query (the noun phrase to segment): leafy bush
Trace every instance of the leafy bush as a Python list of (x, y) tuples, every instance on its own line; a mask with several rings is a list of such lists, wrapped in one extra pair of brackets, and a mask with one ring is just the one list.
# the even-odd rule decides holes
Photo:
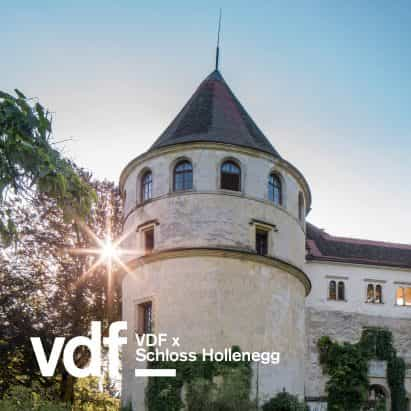
[(95, 377), (79, 378), (75, 384), (74, 397), (74, 409), (77, 411), (117, 411), (120, 405), (120, 401), (112, 396), (106, 391), (101, 392), (99, 388), (99, 380)]
[(256, 408), (249, 398), (250, 391), (249, 374), (249, 368), (244, 365), (239, 367), (224, 370), (222, 374), (215, 378), (213, 381), (205, 379), (198, 378), (189, 383), (187, 387), (186, 402), (188, 411), (252, 411)]
[(71, 411), (71, 406), (60, 402), (56, 402), (45, 399), (43, 395), (35, 392), (30, 388), (23, 386), (13, 386), (8, 391), (2, 400), (0, 400), (0, 411)]
[(187, 387), (186, 402), (188, 410), (193, 411), (205, 411), (213, 409), (213, 400), (216, 394), (216, 384), (209, 380), (200, 378), (193, 380)]
[[(387, 378), (391, 394), (391, 411), (406, 411), (407, 407), (406, 392), (404, 383), (405, 375), (405, 364), (403, 359), (398, 357), (394, 346), (391, 330), (370, 327), (363, 329), (360, 341), (354, 344), (346, 343), (341, 344), (333, 341), (327, 336), (321, 337), (318, 341), (319, 356), (323, 371), (330, 376), (326, 386), (328, 397), (328, 411), (334, 411), (345, 410), (358, 411), (367, 405), (369, 384), (368, 377), (368, 361), (374, 359), (387, 362)], [(380, 403), (377, 409), (382, 411), (385, 407), (385, 401)]]
[[(150, 366), (154, 368), (176, 368), (178, 377), (172, 379), (159, 377), (151, 377), (146, 388), (146, 401), (149, 411), (179, 411), (184, 407), (182, 389), (186, 389), (185, 399), (188, 411), (253, 411), (249, 398), (251, 382), (251, 365), (247, 362), (223, 362), (203, 361), (197, 358), (195, 362), (169, 362), (161, 361), (151, 362)], [(233, 352), (240, 352), (240, 347), (232, 346)]]
[(290, 394), (284, 391), (283, 391), (263, 405), (262, 410), (265, 411), (309, 411), (308, 406), (304, 402), (300, 402), (297, 397)]
[[(31, 388), (20, 385), (13, 386), (5, 393), (4, 397), (0, 402), (0, 411), (101, 411), (119, 411), (119, 400), (111, 396), (106, 392), (100, 392), (98, 389), (98, 382), (96, 378), (89, 377), (80, 379), (76, 385), (75, 396), (75, 400), (73, 404), (65, 403), (55, 399), (59, 397), (53, 388), (47, 390), (37, 385), (33, 385)], [(123, 411), (133, 411), (130, 408)]]

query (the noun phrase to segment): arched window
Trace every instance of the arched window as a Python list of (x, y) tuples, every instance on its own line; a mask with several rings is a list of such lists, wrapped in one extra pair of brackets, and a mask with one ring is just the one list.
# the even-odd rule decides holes
[(268, 189), (268, 196), (269, 200), (273, 202), (277, 205), (282, 205), (283, 201), (282, 190), (282, 185), (280, 177), (276, 174), (274, 173), (269, 176)]
[(374, 285), (372, 284), (368, 284), (367, 289), (367, 302), (374, 302)]
[(186, 160), (178, 162), (174, 169), (173, 186), (173, 191), (178, 191), (191, 190), (193, 186), (193, 171), (192, 164)]
[(152, 198), (152, 175), (151, 171), (146, 171), (143, 175), (141, 179), (141, 201), (143, 202), (148, 200)]
[(345, 287), (344, 282), (340, 281), (338, 283), (338, 300), (345, 300)]
[(236, 191), (241, 191), (241, 171), (239, 166), (235, 163), (231, 161), (227, 161), (222, 164), (221, 169), (221, 189)]
[(336, 281), (333, 280), (329, 282), (329, 299), (332, 300), (336, 300)]
[(304, 221), (305, 215), (305, 207), (303, 194), (300, 192), (299, 191), (298, 202), (298, 217), (301, 222)]
[(368, 400), (365, 409), (370, 410), (382, 410), (387, 409), (387, 395), (385, 390), (382, 386), (378, 385), (372, 385), (369, 387), (368, 396)]
[(379, 284), (377, 284), (375, 288), (375, 303), (382, 304), (383, 300), (382, 299), (382, 286)]

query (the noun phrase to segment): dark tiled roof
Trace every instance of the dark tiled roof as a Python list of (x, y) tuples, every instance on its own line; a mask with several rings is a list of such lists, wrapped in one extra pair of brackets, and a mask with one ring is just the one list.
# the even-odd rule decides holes
[(389, 266), (396, 267), (411, 268), (411, 245), (399, 244), (365, 240), (332, 236), (311, 224), (307, 223), (307, 239), (306, 243), (307, 249), (307, 260), (320, 260), (362, 264)]
[(281, 157), (254, 122), (231, 91), (219, 71), (215, 70), (200, 85), (193, 95), (162, 135), (155, 142), (149, 150), (172, 145), (191, 142), (215, 142), (241, 146), (255, 149), (269, 153), (275, 156)]

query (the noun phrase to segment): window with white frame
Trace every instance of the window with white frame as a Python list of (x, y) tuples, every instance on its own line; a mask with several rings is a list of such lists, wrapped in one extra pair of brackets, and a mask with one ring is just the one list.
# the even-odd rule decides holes
[(173, 182), (173, 191), (177, 192), (178, 191), (184, 191), (193, 189), (193, 167), (190, 161), (186, 160), (182, 160), (176, 164), (174, 169)]
[(256, 246), (256, 250), (257, 254), (264, 256), (268, 255), (268, 236), (269, 232), (266, 230), (258, 229), (257, 227), (256, 232), (256, 240), (255, 238)]
[(346, 301), (346, 297), (345, 282), (341, 280), (335, 279), (336, 280), (333, 279), (328, 282), (328, 298), (329, 300), (338, 301)]
[(343, 301), (345, 300), (345, 283), (342, 281), (338, 281), (337, 292), (337, 299)]
[(241, 170), (239, 166), (233, 161), (226, 161), (221, 165), (220, 184), (220, 188), (222, 189), (234, 191), (241, 191)]
[(151, 171), (146, 171), (142, 177), (141, 180), (140, 193), (141, 191), (141, 201), (144, 202), (150, 200), (152, 197), (152, 186), (153, 182), (152, 173)]
[(383, 302), (383, 293), (382, 284), (368, 283), (367, 286), (367, 294), (366, 301), (367, 303), (382, 304)]
[(396, 296), (396, 305), (401, 306), (411, 306), (411, 286), (399, 286), (397, 287)]
[(328, 292), (328, 299), (331, 300), (335, 300), (337, 299), (336, 282), (335, 280), (331, 280), (329, 283)]
[(273, 248), (274, 244), (273, 233), (278, 231), (277, 227), (273, 224), (266, 222), (252, 219), (250, 222), (250, 242), (256, 253), (263, 256), (272, 255), (273, 253)]
[(158, 220), (150, 220), (138, 226), (136, 230), (137, 236), (137, 241), (139, 249), (142, 254), (149, 254), (153, 252), (155, 248), (156, 244), (156, 226), (159, 225)]
[(277, 205), (282, 205), (283, 203), (283, 191), (282, 182), (280, 176), (276, 173), (271, 173), (269, 177), (268, 184), (268, 199)]

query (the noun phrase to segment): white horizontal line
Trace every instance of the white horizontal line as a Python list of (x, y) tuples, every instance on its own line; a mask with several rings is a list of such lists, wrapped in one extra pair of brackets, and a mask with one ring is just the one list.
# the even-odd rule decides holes
[(176, 369), (135, 369), (135, 377), (176, 377)]

